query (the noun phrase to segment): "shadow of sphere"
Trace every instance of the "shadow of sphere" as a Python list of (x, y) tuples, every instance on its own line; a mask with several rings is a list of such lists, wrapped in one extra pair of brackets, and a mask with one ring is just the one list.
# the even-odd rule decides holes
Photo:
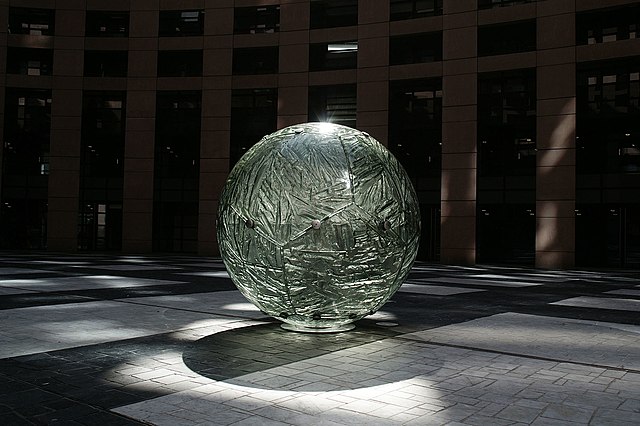
[[(295, 390), (297, 386), (304, 386), (304, 391), (349, 390), (372, 386), (365, 368), (360, 372), (352, 372), (334, 367), (337, 362), (323, 363), (322, 376), (316, 385), (309, 381), (311, 377), (318, 379), (316, 372), (306, 370), (302, 361), (363, 345), (396, 336), (398, 333), (388, 329), (358, 324), (356, 329), (348, 332), (331, 334), (319, 334), (297, 333), (283, 330), (278, 323), (244, 327), (214, 334), (195, 341), (183, 352), (183, 361), (188, 368), (202, 376), (218, 381), (224, 381), (254, 388), (270, 390)], [(283, 366), (300, 372), (284, 376), (277, 371), (268, 371)]]

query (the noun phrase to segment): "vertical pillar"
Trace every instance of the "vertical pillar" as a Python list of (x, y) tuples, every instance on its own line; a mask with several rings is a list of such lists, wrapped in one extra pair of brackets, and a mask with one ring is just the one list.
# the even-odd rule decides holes
[(373, 0), (366, 2), (359, 2), (358, 19), (358, 64), (357, 87), (357, 123), (358, 129), (365, 131), (386, 146), (388, 137), (389, 71), (388, 67), (389, 59), (388, 41), (389, 33), (389, 0)]
[(131, 1), (126, 111), (123, 198), (123, 234), (122, 247), (124, 252), (148, 252), (152, 250), (154, 170), (155, 128), (156, 98), (156, 78), (158, 34), (158, 2), (141, 2)]
[(575, 164), (576, 102), (575, 26), (575, 0), (546, 0), (537, 2), (537, 150), (536, 185), (536, 266), (544, 268), (565, 268), (575, 266), (575, 187), (576, 181)]
[(47, 233), (48, 249), (55, 251), (73, 251), (77, 249), (79, 186), (81, 131), (84, 35), (85, 14), (84, 1), (68, 1), (57, 8), (54, 45), (50, 156), (50, 169), (48, 193), (48, 222)]
[[(4, 141), (4, 125), (6, 81), (6, 67), (7, 45), (8, 11), (8, 2), (3, 2), (0, 6), (0, 140)], [(4, 143), (0, 145), (0, 202), (2, 199), (2, 188), (3, 166)]]
[(308, 118), (308, 73), (309, 51), (309, 2), (299, 3), (281, 3), (280, 16), (281, 20), (280, 31), (278, 88), (278, 108), (277, 127), (281, 128), (298, 123), (306, 122)]
[(477, 0), (445, 0), (443, 22), (443, 103), (442, 148), (441, 217), (441, 262), (449, 264), (474, 264), (476, 257), (476, 198), (477, 154)]
[(233, 2), (211, 2), (211, 6), (205, 12), (203, 67), (202, 124), (200, 154), (198, 239), (198, 253), (202, 255), (219, 255), (216, 236), (216, 220), (219, 196), (229, 171), (231, 98), (232, 90), (231, 84), (233, 44)]

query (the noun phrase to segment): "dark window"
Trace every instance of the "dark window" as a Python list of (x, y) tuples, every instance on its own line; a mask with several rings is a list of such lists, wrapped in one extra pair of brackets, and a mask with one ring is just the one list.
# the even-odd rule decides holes
[(345, 41), (343, 42), (319, 43), (309, 45), (309, 71), (316, 71), (346, 69), (352, 69), (357, 67), (357, 62), (358, 46), (357, 41)]
[(93, 37), (127, 37), (129, 32), (129, 12), (109, 11), (87, 11), (86, 16), (86, 29), (85, 27), (86, 36)]
[(315, 86), (309, 87), (308, 114), (309, 121), (318, 121), (335, 123), (355, 128), (356, 124), (356, 113), (357, 109), (356, 100), (356, 84), (349, 84), (347, 85), (323, 86)]
[(440, 217), (441, 148), (442, 102), (442, 84), (440, 79), (412, 80), (391, 81), (389, 85), (389, 131), (388, 147), (406, 170), (418, 194), (422, 219), (421, 238), (418, 256), (423, 260), (437, 260), (439, 255)]
[(478, 55), (483, 56), (516, 53), (536, 50), (536, 25), (535, 21), (520, 21), (515, 23), (512, 23), (478, 27)]
[(535, 139), (536, 125), (536, 90), (535, 71), (528, 69), (497, 73), (480, 74), (478, 80), (478, 172), (480, 176), (531, 175), (535, 175), (536, 143)]
[(434, 33), (416, 34), (390, 37), (389, 44), (390, 65), (397, 65), (438, 61), (442, 61), (442, 32)]
[(533, 264), (535, 260), (535, 231), (536, 227), (535, 204), (503, 204), (479, 204), (477, 214), (477, 254), (479, 263), (494, 263)]
[(311, 0), (310, 9), (310, 25), (311, 29), (338, 27), (347, 26), (355, 26), (358, 22), (358, 4), (357, 0)]
[(158, 51), (158, 67), (157, 72), (159, 77), (185, 77), (202, 76), (202, 50), (192, 50), (188, 51)]
[(160, 168), (156, 169), (158, 176), (173, 177), (197, 177), (199, 168), (200, 125), (201, 97), (201, 92), (159, 92), (157, 100), (156, 131), (156, 159)]
[(78, 236), (78, 248), (82, 250), (107, 250), (120, 248), (122, 239), (123, 162), (124, 154), (125, 92), (84, 92), (83, 98), (82, 134), (81, 149)]
[(4, 133), (1, 200), (0, 205), (0, 247), (14, 249), (46, 249), (47, 221), (47, 204), (49, 161), (51, 91), (7, 88), (5, 98)]
[(124, 136), (125, 92), (84, 92), (83, 99), (81, 173), (83, 177), (122, 177), (123, 169), (124, 145)]
[(506, 6), (510, 6), (515, 5), (535, 2), (537, 0), (478, 0), (478, 9), (488, 9)]
[(640, 268), (640, 205), (629, 199), (622, 203), (576, 204), (576, 264), (581, 266), (592, 267), (596, 266)]
[(577, 87), (577, 137), (576, 141), (577, 173), (640, 173), (640, 66), (637, 59), (613, 62), (586, 64), (581, 64), (578, 70)]
[(88, 77), (126, 77), (128, 68), (128, 51), (85, 51), (84, 56), (84, 75)]
[(175, 11), (160, 11), (159, 22), (159, 36), (198, 36), (203, 34), (204, 26), (204, 11), (200, 10), (179, 10)]
[(47, 249), (47, 215), (48, 203), (46, 197), (26, 199), (21, 196), (17, 198), (12, 198), (4, 192), (2, 198), (2, 202), (0, 206), (0, 247), (4, 249)]
[(390, 0), (390, 17), (391, 21), (417, 18), (440, 15), (442, 14), (443, 3), (442, 0)]
[(442, 112), (442, 93), (441, 80), (420, 80), (394, 81), (390, 83), (389, 94), (389, 148), (401, 162), (414, 181), (416, 188), (420, 191), (419, 178), (427, 176), (440, 176), (441, 168), (441, 134)]
[(275, 131), (277, 123), (277, 89), (271, 88), (259, 89), (234, 90), (232, 94), (230, 162), (232, 167), (244, 154), (244, 153), (262, 138), (262, 137)]
[(7, 89), (5, 110), (4, 149), (3, 164), (3, 174), (38, 176), (49, 175), (49, 148), (51, 104), (51, 93), (47, 91), (20, 89)]
[(270, 33), (278, 32), (280, 25), (280, 5), (268, 5), (266, 6), (240, 7), (234, 9), (234, 34), (247, 34)]
[(158, 92), (157, 99), (154, 180), (153, 245), (155, 251), (172, 252), (197, 252), (198, 235), (198, 205), (201, 119), (201, 92), (180, 91), (182, 92)]
[(278, 73), (279, 50), (277, 46), (271, 46), (269, 47), (243, 48), (234, 49), (233, 54), (233, 73), (238, 75)]
[(7, 53), (7, 73), (12, 74), (17, 74), (37, 76), (42, 75), (52, 75), (53, 51), (49, 49), (21, 48), (9, 47)]
[(54, 29), (55, 11), (50, 9), (37, 9), (31, 8), (9, 7), (9, 26), (8, 30), (10, 34), (50, 35), (54, 35)]
[(629, 63), (618, 66), (606, 66), (602, 68), (586, 69), (578, 74), (578, 94), (580, 113), (592, 117), (600, 116), (604, 117), (609, 116), (611, 117), (628, 114), (640, 115), (640, 99), (639, 86), (640, 66)]
[(592, 44), (622, 40), (640, 38), (640, 6), (636, 4), (635, 6), (585, 12), (577, 14), (576, 19), (576, 42), (581, 45)]
[(536, 119), (536, 78), (534, 68), (495, 73), (478, 74), (478, 128), (477, 133), (478, 149), (477, 208), (476, 219), (478, 261), (525, 264), (533, 264), (535, 256), (535, 227)]

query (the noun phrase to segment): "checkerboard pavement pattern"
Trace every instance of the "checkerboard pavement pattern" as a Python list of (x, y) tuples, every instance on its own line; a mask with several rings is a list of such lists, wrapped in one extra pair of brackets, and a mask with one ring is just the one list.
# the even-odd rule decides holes
[(355, 331), (320, 335), (289, 333), (244, 300), (230, 281), (219, 259), (194, 257), (27, 254), (0, 252), (0, 425), (58, 424), (111, 425), (388, 425), (512, 425), (636, 425), (640, 423), (640, 271), (547, 271), (508, 267), (459, 267), (417, 263), (406, 283), (381, 311), (358, 322)]

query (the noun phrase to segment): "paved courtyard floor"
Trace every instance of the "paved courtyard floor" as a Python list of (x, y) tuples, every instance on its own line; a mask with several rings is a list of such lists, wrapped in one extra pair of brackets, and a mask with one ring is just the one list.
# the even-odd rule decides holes
[(458, 267), (417, 263), (400, 291), (377, 313), (358, 322), (356, 330), (337, 334), (312, 335), (287, 332), (243, 299), (235, 289), (219, 259), (194, 257), (22, 254), (0, 252), (0, 425), (44, 424), (85, 425), (465, 425), (640, 425), (640, 271), (550, 271), (502, 267)]

